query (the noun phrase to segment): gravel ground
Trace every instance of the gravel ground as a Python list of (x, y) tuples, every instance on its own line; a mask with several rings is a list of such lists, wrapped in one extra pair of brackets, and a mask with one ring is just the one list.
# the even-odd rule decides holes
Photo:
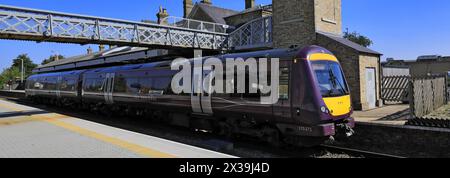
[(438, 118), (446, 119), (450, 119), (450, 103), (438, 109), (432, 113), (428, 115), (427, 116), (427, 117)]
[(314, 157), (317, 158), (321, 158), (323, 159), (328, 158), (332, 159), (337, 158), (346, 158), (344, 159), (353, 158), (360, 158), (358, 157), (351, 156), (347, 154), (340, 154), (328, 152), (325, 154), (320, 156)]

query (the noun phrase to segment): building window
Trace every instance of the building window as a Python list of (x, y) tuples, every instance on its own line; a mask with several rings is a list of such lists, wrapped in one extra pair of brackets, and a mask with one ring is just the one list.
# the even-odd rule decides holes
[(280, 68), (279, 91), (279, 99), (282, 100), (288, 100), (289, 98), (289, 77), (290, 71), (288, 67), (284, 67)]

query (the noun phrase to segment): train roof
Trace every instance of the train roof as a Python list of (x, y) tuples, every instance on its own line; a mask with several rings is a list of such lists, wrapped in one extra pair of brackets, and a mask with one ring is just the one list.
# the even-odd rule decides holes
[[(256, 58), (263, 57), (271, 57), (275, 56), (279, 58), (295, 56), (299, 52), (299, 48), (287, 48), (285, 49), (277, 49), (260, 51), (252, 52), (237, 53), (221, 55), (217, 56), (211, 56), (203, 57), (202, 59), (214, 57), (224, 60), (228, 58), (248, 58), (252, 57)], [(103, 73), (131, 70), (138, 70), (152, 69), (156, 67), (168, 67), (173, 61), (159, 61), (157, 62), (146, 63), (138, 64), (132, 64), (120, 66), (116, 66), (106, 67), (91, 69), (86, 70), (86, 74)], [(199, 58), (192, 58), (187, 60), (192, 61)]]
[(58, 72), (51, 73), (48, 73), (36, 74), (29, 77), (28, 79), (32, 79), (38, 77), (49, 77), (65, 75), (79, 75), (85, 71), (86, 70), (76, 70), (72, 71)]
[(256, 58), (271, 57), (275, 56), (281, 58), (286, 57), (290, 57), (295, 55), (299, 53), (300, 48), (296, 47), (294, 48), (286, 48), (274, 49), (258, 51), (250, 52), (239, 53), (225, 54), (218, 57), (223, 59), (232, 58), (249, 58), (253, 57)]
[[(307, 57), (311, 53), (315, 53), (319, 52), (324, 53), (332, 53), (324, 48), (317, 46), (308, 46), (310, 47), (300, 48), (296, 47), (290, 48), (286, 48), (266, 50), (250, 52), (237, 53), (227, 54), (216, 56), (211, 56), (203, 57), (203, 59), (214, 57), (224, 60), (231, 58), (235, 59), (238, 58), (268, 58), (272, 57), (281, 58), (287, 58), (299, 55)], [(104, 73), (120, 71), (133, 70), (139, 70), (152, 69), (156, 67), (168, 67), (173, 61), (159, 61), (157, 62), (146, 63), (136, 64), (131, 64), (119, 66), (104, 67), (91, 69), (70, 71), (64, 72), (46, 73), (34, 75), (35, 76), (44, 77), (48, 76), (71, 75), (78, 75), (84, 72), (87, 74), (100, 73)], [(187, 60), (192, 61), (199, 58), (192, 58)]]
[(92, 73), (105, 73), (118, 71), (133, 70), (142, 69), (142, 70), (155, 68), (156, 67), (165, 66), (168, 62), (169, 61), (164, 61), (162, 62), (145, 63), (141, 64), (133, 64), (121, 66), (106, 67), (94, 69), (87, 70), (86, 72), (87, 74)]
[(128, 47), (118, 47), (100, 52), (72, 57), (52, 62), (46, 65), (42, 65), (38, 67), (33, 70), (34, 73), (42, 73), (57, 72), (71, 70), (77, 70), (84, 69), (95, 68), (114, 65), (122, 65), (125, 63), (129, 63), (134, 61), (147, 60), (149, 61), (162, 59), (173, 56), (178, 56), (180, 52), (175, 50), (161, 49), (153, 49), (134, 47)]

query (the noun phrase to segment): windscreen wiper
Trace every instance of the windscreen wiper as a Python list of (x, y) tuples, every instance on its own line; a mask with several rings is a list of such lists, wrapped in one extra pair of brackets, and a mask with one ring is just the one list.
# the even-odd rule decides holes
[(340, 88), (340, 90), (343, 94), (347, 94), (347, 91), (345, 89), (343, 84), (339, 81), (334, 73), (331, 68), (329, 68), (330, 80), (332, 80), (334, 86), (336, 86), (338, 84)]

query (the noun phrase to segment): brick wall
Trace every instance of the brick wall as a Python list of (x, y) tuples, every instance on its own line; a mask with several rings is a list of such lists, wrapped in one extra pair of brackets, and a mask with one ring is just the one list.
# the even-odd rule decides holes
[(315, 20), (316, 30), (319, 31), (326, 32), (338, 35), (342, 35), (342, 23), (341, 4), (341, 0), (315, 0)]
[(314, 11), (314, 0), (274, 0), (273, 3), (273, 29), (274, 31), (273, 36), (274, 48), (283, 48), (288, 47), (295, 44), (299, 45), (300, 47), (308, 45), (314, 44), (316, 36)]
[(409, 157), (416, 158), (446, 158), (450, 157), (450, 152), (448, 151), (450, 148), (450, 131), (447, 129), (431, 128), (408, 126), (380, 125), (376, 124), (357, 123), (355, 130), (356, 134), (347, 140), (338, 140), (335, 144), (339, 146), (376, 152)]

